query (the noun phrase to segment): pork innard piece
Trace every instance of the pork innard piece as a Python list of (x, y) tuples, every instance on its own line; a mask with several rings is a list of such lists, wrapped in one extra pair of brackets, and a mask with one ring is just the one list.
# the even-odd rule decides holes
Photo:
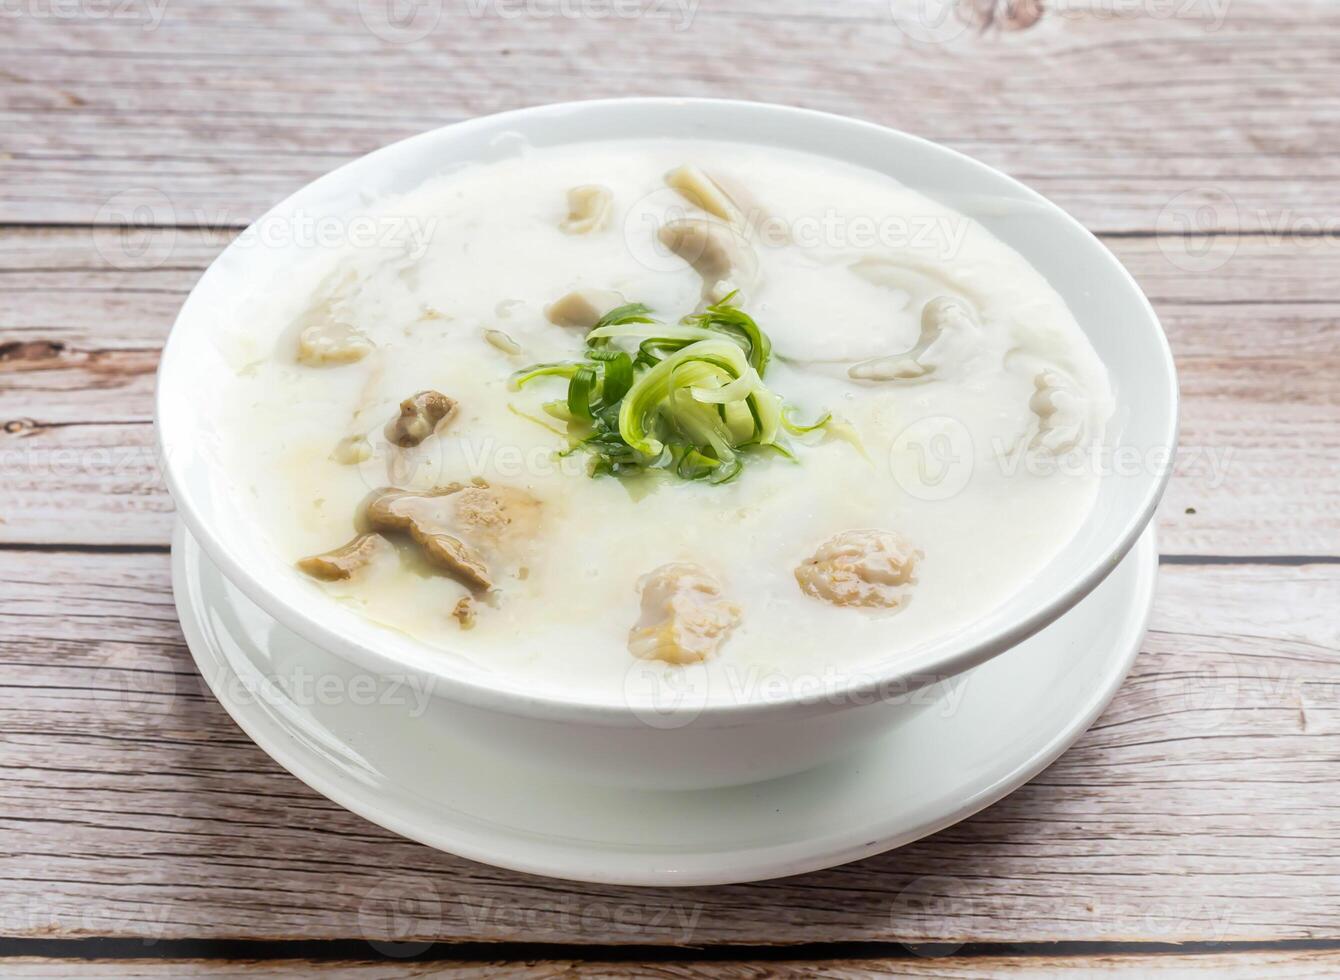
[(602, 229), (608, 221), (612, 209), (613, 197), (609, 189), (599, 185), (582, 185), (568, 190), (567, 197), (569, 212), (567, 217), (560, 225), (561, 230), (569, 234), (589, 234)]
[(403, 448), (415, 447), (434, 433), (439, 424), (454, 417), (458, 404), (452, 399), (435, 390), (424, 390), (401, 402), (398, 416), (387, 423), (384, 431), (388, 442)]
[(455, 495), (455, 518), (464, 530), (479, 538), (488, 546), (496, 546), (520, 538), (532, 536), (538, 527), (539, 501), (527, 492), (509, 487), (493, 487), (482, 481), (463, 486)]
[(900, 354), (868, 360), (852, 366), (848, 373), (853, 379), (871, 381), (911, 381), (924, 380), (947, 366), (966, 363), (981, 348), (981, 332), (968, 306), (962, 300), (942, 295), (927, 302), (922, 311), (920, 335), (916, 344), (909, 350)]
[(853, 274), (874, 285), (914, 295), (927, 293), (964, 294), (970, 299), (976, 298), (966, 282), (962, 281), (942, 260), (912, 251), (905, 250), (895, 253), (863, 257), (847, 266)]
[(301, 316), (296, 357), (301, 364), (317, 367), (346, 364), (361, 360), (376, 347), (352, 322), (347, 312), (349, 294), (357, 292), (357, 277), (351, 270), (342, 274), (333, 273), (324, 280), (318, 289), (317, 297)]
[(309, 366), (326, 366), (352, 363), (361, 359), (374, 349), (373, 343), (360, 331), (350, 323), (334, 318), (324, 318), (319, 321), (304, 326), (300, 333), (297, 358), (299, 362)]
[(763, 244), (774, 246), (790, 244), (792, 240), (790, 232), (783, 221), (761, 206), (741, 181), (729, 175), (717, 172), (709, 173), (692, 164), (685, 164), (668, 173), (665, 178), (667, 184), (689, 202), (730, 225), (733, 229), (743, 235), (753, 233)]
[(331, 455), (332, 459), (344, 465), (354, 465), (364, 462), (373, 457), (373, 448), (370, 441), (364, 436), (356, 434), (345, 437), (338, 442)]
[(372, 529), (381, 531), (406, 530), (429, 562), (441, 568), (472, 589), (487, 590), (494, 588), (494, 577), (486, 563), (489, 558), (501, 559), (510, 544), (532, 537), (538, 524), (539, 502), (528, 493), (513, 488), (455, 484), (423, 491), (386, 488), (376, 491), (364, 505), (364, 520)]
[(302, 559), (297, 562), (297, 567), (310, 576), (325, 581), (347, 580), (356, 572), (370, 564), (380, 556), (392, 554), (395, 547), (378, 533), (365, 533), (357, 536), (346, 544), (330, 551)]
[(638, 659), (657, 659), (673, 664), (686, 664), (702, 661), (714, 654), (740, 620), (741, 612), (736, 604), (723, 598), (721, 584), (709, 573), (698, 565), (687, 563), (672, 563), (659, 567), (641, 578), (638, 585), (642, 598), (640, 620), (630, 631), (628, 642), (629, 651)]
[(738, 231), (744, 232), (747, 225), (746, 215), (719, 183), (699, 168), (690, 164), (685, 164), (669, 172), (665, 177), (666, 183), (692, 204), (726, 222)]
[(346, 428), (346, 435), (337, 442), (331, 454), (331, 459), (344, 465), (358, 465), (374, 457), (374, 449), (362, 420), (365, 413), (382, 403), (377, 393), (385, 374), (385, 357), (373, 356), (363, 376), (360, 392)]
[(800, 588), (807, 594), (839, 606), (878, 607), (897, 610), (910, 598), (911, 588), (916, 584), (915, 569), (923, 554), (898, 534), (881, 530), (848, 530), (834, 536), (820, 546), (813, 555), (796, 567), (795, 576)]
[(557, 326), (591, 329), (608, 312), (626, 304), (625, 297), (613, 290), (579, 289), (566, 294), (545, 308), (545, 317)]
[(452, 616), (457, 622), (460, 629), (465, 630), (473, 628), (477, 617), (476, 604), (472, 596), (467, 595), (460, 598), (454, 606), (452, 612)]
[(483, 335), (486, 342), (496, 349), (508, 355), (520, 355), (524, 349), (507, 333), (498, 329), (491, 328), (484, 330)]
[(690, 264), (703, 280), (703, 295), (713, 301), (720, 301), (727, 294), (738, 290), (747, 294), (758, 280), (758, 259), (752, 247), (739, 232), (721, 222), (704, 219), (684, 219), (666, 223), (658, 233), (658, 238), (671, 252)]
[(1029, 401), (1029, 406), (1038, 419), (1039, 429), (1029, 445), (1033, 448), (1059, 455), (1069, 452), (1083, 443), (1086, 432), (1087, 401), (1084, 396), (1069, 378), (1056, 370), (1045, 370), (1036, 375), (1034, 380), (1035, 390)]

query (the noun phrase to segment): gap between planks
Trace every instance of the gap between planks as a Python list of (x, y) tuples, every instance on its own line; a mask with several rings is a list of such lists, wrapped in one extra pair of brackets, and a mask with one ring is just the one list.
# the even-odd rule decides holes
[[(447, 946), (420, 953), (417, 945), (382, 947), (382, 959), (372, 960), (364, 943), (292, 944), (304, 952), (277, 959), (248, 946), (232, 957), (222, 951), (238, 945), (191, 941), (171, 944), (167, 950), (139, 945), (121, 959), (101, 958), (82, 944), (69, 955), (78, 959), (80, 977), (155, 980), (159, 978), (264, 976), (285, 980), (319, 973), (334, 980), (417, 980), (427, 977), (451, 978), (504, 977), (533, 980), (579, 976), (621, 978), (632, 975), (673, 980), (777, 978), (980, 977), (1040, 977), (1145, 976), (1154, 971), (1178, 977), (1239, 978), (1332, 976), (1340, 967), (1340, 955), (1331, 944), (1232, 944), (1180, 947), (1138, 944), (1056, 944), (1052, 946), (972, 945), (961, 947), (876, 947), (863, 954), (860, 944), (770, 949), (727, 947), (711, 950), (613, 950), (484, 943), (475, 956), (467, 947)], [(72, 961), (22, 954), (0, 960), (8, 977), (64, 977)]]

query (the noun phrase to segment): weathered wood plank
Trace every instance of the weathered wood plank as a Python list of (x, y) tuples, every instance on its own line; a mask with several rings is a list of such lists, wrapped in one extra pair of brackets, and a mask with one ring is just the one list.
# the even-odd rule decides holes
[(9, 419), (0, 436), (0, 541), (134, 545), (167, 543), (173, 518), (173, 504), (165, 485), (151, 426), (144, 422), (96, 422), (49, 426), (26, 418)]
[(1102, 719), (1070, 752), (1032, 783), (969, 821), (899, 851), (822, 873), (755, 885), (679, 890), (567, 885), (490, 869), (401, 840), (332, 805), (277, 768), (241, 734), (202, 686), (181, 644), (163, 555), (0, 551), (0, 830), (8, 844), (0, 858), (0, 932), (15, 936), (516, 941), (641, 944), (789, 943), (827, 941), (1238, 941), (1333, 937), (1340, 926), (1340, 901), (1332, 885), (1339, 875), (1340, 779), (1334, 763), (1340, 738), (1340, 566), (1164, 566), (1152, 631), (1131, 677)]
[[(1161, 513), (1162, 546), (1167, 553), (1340, 555), (1340, 385), (1340, 291), (1334, 271), (1340, 248), (1314, 239), (1256, 237), (1236, 239), (1213, 270), (1189, 263), (1182, 240), (1110, 238), (1109, 243), (1149, 292), (1165, 322), (1179, 365), (1184, 397), (1180, 462)], [(230, 234), (192, 230), (161, 230), (123, 250), (116, 235), (106, 231), (9, 229), (0, 237), (0, 396), (0, 541), (18, 543), (164, 544), (169, 539), (171, 506), (162, 485), (150, 425), (157, 352), (185, 295)]]
[[(834, 980), (872, 980), (891, 977), (978, 978), (1024, 978), (1147, 977), (1154, 973), (1175, 980), (1210, 978), (1309, 978), (1340, 973), (1340, 954), (1329, 950), (1262, 951), (1197, 954), (1125, 954), (1081, 956), (942, 956), (817, 960), (743, 960), (603, 961), (565, 960), (466, 962), (445, 960), (410, 963), (294, 960), (128, 960), (79, 962), (77, 975), (92, 980), (156, 980), (181, 977), (230, 978), (270, 977), (279, 980), (308, 977), (317, 973), (329, 980), (408, 980), (470, 978), (526, 980), (585, 977), (619, 980), (632, 976), (654, 980), (799, 980), (820, 976)], [(73, 964), (58, 960), (14, 958), (0, 961), (0, 966), (14, 979), (70, 977)]]
[[(123, 18), (35, 2), (0, 15), (0, 223), (173, 224), (160, 230), (0, 230), (0, 544), (163, 545), (172, 521), (148, 426), (157, 350), (182, 298), (228, 234), (275, 201), (343, 160), (433, 125), (531, 102), (619, 94), (719, 95), (787, 102), (869, 118), (943, 141), (1023, 178), (1102, 232), (1163, 234), (1110, 241), (1155, 301), (1180, 359), (1185, 453), (1159, 519), (1165, 553), (1340, 555), (1340, 326), (1335, 270), (1340, 242), (1340, 90), (1333, 84), (1340, 9), (1326, 0), (1113, 4), (1108, 0), (1048, 4), (1037, 25), (911, 40), (882, 0), (855, 0), (818, 11), (806, 2), (657, 4), (664, 16), (600, 17), (579, 1), (576, 17), (526, 14), (511, 0), (431, 0), (412, 9), (437, 19), (409, 42), (371, 4), (130, 0)], [(162, 555), (0, 550), (0, 827), (0, 933), (21, 936), (316, 938), (425, 942), (469, 939), (638, 944), (837, 941), (1266, 940), (1336, 936), (1337, 753), (1340, 749), (1340, 566), (1165, 566), (1154, 627), (1133, 675), (1103, 719), (1068, 755), (1031, 784), (976, 818), (898, 853), (794, 880), (689, 892), (568, 886), (495, 871), (405, 843), (336, 808), (281, 772), (240, 734), (201, 686), (181, 645)], [(1041, 975), (1168, 970), (1194, 975), (1318, 975), (1338, 972), (1334, 951), (1286, 949), (1169, 957), (1029, 957), (823, 962), (824, 975)], [(309, 966), (131, 961), (89, 967), (113, 976), (304, 974)], [(632, 964), (667, 976), (812, 975), (814, 962)], [(479, 975), (481, 964), (341, 964), (349, 976)], [(627, 974), (631, 964), (569, 962), (493, 966), (494, 975)], [(4, 960), (5, 975), (66, 975), (64, 962)]]
[(383, 3), (171, 3), (129, 0), (126, 16), (56, 17), (38, 2), (6, 15), (0, 99), (0, 221), (89, 223), (133, 220), (134, 207), (148, 204), (156, 220), (244, 224), (312, 177), (384, 143), (451, 121), (531, 103), (627, 94), (723, 96), (794, 104), (872, 119), (944, 142), (1027, 180), (1097, 230), (1153, 230), (1186, 218), (1196, 227), (1265, 230), (1307, 222), (1335, 230), (1340, 190), (1340, 94), (1330, 82), (1340, 10), (1326, 1), (1202, 0), (1173, 4), (1114, 4), (1107, 0), (1046, 5), (1040, 21), (1024, 30), (976, 29), (951, 18), (939, 29), (918, 24), (916, 11), (939, 12), (939, 4), (859, 0), (818, 10), (800, 0), (771, 4), (654, 0), (614, 5), (642, 16), (608, 16), (609, 3), (523, 4), (509, 0), (438, 0), (418, 5), (409, 40), (380, 14)]

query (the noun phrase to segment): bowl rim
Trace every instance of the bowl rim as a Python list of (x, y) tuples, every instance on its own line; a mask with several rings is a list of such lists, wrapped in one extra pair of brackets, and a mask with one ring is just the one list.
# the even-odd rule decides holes
[[(345, 170), (379, 156), (396, 154), (416, 141), (433, 139), (447, 131), (460, 133), (574, 111), (614, 111), (640, 105), (750, 113), (760, 117), (784, 117), (800, 125), (821, 123), (880, 138), (895, 137), (952, 157), (1009, 184), (1015, 193), (1095, 243), (1117, 277), (1130, 287), (1155, 338), (1160, 360), (1160, 375), (1168, 378), (1160, 444), (1168, 447), (1167, 465), (1162, 466), (1106, 551), (1097, 551), (1067, 589), (982, 639), (961, 648), (931, 646), (937, 657), (878, 664), (819, 698), (798, 693), (734, 702), (710, 702), (655, 711), (662, 724), (684, 714), (698, 727), (739, 725), (787, 714), (798, 717), (886, 701), (891, 682), (901, 694), (968, 670), (1023, 641), (1069, 610), (1102, 581), (1128, 553), (1152, 519), (1171, 476), (1176, 449), (1180, 401), (1175, 364), (1165, 331), (1149, 300), (1131, 274), (1102, 241), (1065, 210), (1010, 175), (943, 144), (873, 122), (823, 111), (749, 100), (665, 97), (621, 97), (539, 104), (461, 120), (398, 140), (347, 162), (302, 186), (257, 218), (251, 228), (288, 209), (293, 200), (336, 178)], [(156, 376), (154, 431), (165, 480), (181, 517), (197, 541), (235, 586), (283, 625), (319, 646), (380, 674), (405, 672), (430, 676), (432, 695), (482, 709), (544, 720), (616, 726), (646, 725), (646, 714), (628, 701), (584, 701), (542, 692), (522, 692), (440, 672), (430, 672), (343, 634), (311, 613), (275, 598), (253, 570), (236, 558), (197, 508), (179, 461), (190, 454), (174, 452), (164, 425), (168, 388), (163, 379), (177, 368), (192, 302), (221, 259), (235, 248), (232, 242), (211, 263), (186, 298), (164, 344)]]

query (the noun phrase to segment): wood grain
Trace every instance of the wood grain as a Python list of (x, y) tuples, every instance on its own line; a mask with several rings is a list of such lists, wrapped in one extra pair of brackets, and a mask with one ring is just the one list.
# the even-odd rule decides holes
[(805, 877), (749, 885), (681, 890), (571, 885), (490, 869), (400, 839), (325, 801), (279, 769), (236, 728), (203, 687), (182, 645), (170, 594), (166, 555), (0, 551), (0, 831), (8, 844), (0, 858), (0, 932), (16, 936), (291, 939), (460, 940), (692, 945), (860, 941), (1227, 941), (1325, 938), (1340, 925), (1337, 752), (1340, 738), (1340, 566), (1164, 566), (1152, 630), (1133, 673), (1104, 717), (1057, 764), (1005, 800), (962, 824), (893, 853)]
[[(469, 940), (639, 945), (838, 942), (1230, 942), (1335, 939), (1340, 930), (1340, 775), (1340, 384), (1340, 100), (1335, 53), (1340, 8), (1328, 0), (1187, 0), (1177, 3), (1056, 0), (1033, 26), (993, 23), (922, 34), (908, 14), (919, 0), (852, 0), (819, 8), (802, 0), (692, 0), (637, 19), (520, 15), (511, 0), (429, 0), (413, 8), (434, 18), (420, 37), (404, 38), (370, 0), (80, 4), (72, 18), (40, 0), (0, 9), (0, 829), (0, 935), (29, 938), (191, 939), (363, 939), (383, 962), (0, 959), (3, 976), (304, 976), (317, 967), (338, 977), (479, 976), (1052, 976), (1059, 975), (1314, 976), (1340, 973), (1335, 949), (1255, 948), (1183, 955), (1035, 955), (829, 960), (550, 961), (395, 963), (428, 943)], [(1155, 303), (1179, 359), (1183, 452), (1159, 519), (1165, 563), (1153, 627), (1130, 679), (1096, 727), (1040, 778), (973, 819), (898, 852), (799, 879), (685, 891), (576, 886), (497, 871), (411, 845), (334, 806), (282, 772), (241, 734), (201, 685), (178, 630), (163, 553), (172, 521), (150, 428), (156, 353), (188, 289), (234, 231), (311, 178), (384, 143), (454, 120), (532, 103), (615, 93), (746, 97), (847, 113), (935, 138), (1024, 179), (1103, 234)], [(1286, 556), (1272, 564), (1183, 564), (1200, 556)]]
[[(1113, 238), (1107, 242), (1147, 290), (1163, 319), (1177, 358), (1184, 400), (1179, 463), (1160, 515), (1161, 545), (1169, 553), (1226, 555), (1340, 555), (1340, 406), (1339, 281), (1334, 274), (1340, 249), (1308, 240), (1271, 240), (1258, 236), (1239, 239), (1218, 269), (1190, 270), (1179, 241)], [(159, 230), (124, 253), (112, 230), (8, 230), (0, 235), (0, 394), (0, 542), (23, 544), (165, 545), (172, 518), (150, 427), (157, 352), (186, 294), (230, 234), (192, 230)]]
[[(1147, 977), (1154, 973), (1176, 980), (1211, 978), (1310, 978), (1340, 973), (1340, 953), (1325, 951), (1261, 951), (1193, 955), (977, 956), (955, 959), (940, 956), (827, 960), (655, 961), (621, 960), (610, 962), (579, 960), (515, 962), (357, 962), (294, 960), (238, 961), (180, 960), (122, 960), (80, 964), (79, 976), (94, 980), (159, 980), (163, 978), (202, 977), (220, 980), (261, 975), (278, 980), (306, 977), (318, 973), (329, 980), (407, 980), (475, 978), (486, 980), (549, 980), (553, 978), (586, 977), (619, 980), (632, 976), (654, 980), (797, 980), (819, 976), (836, 980), (871, 980), (894, 977), (972, 978), (991, 977), (1046, 978)], [(69, 977), (69, 965), (36, 959), (0, 960), (8, 976), (16, 979)]]
[[(133, 222), (139, 206), (159, 222), (243, 225), (314, 176), (377, 146), (454, 120), (538, 102), (617, 95), (723, 96), (786, 103), (849, 114), (911, 131), (968, 152), (1029, 182), (1098, 231), (1150, 231), (1186, 218), (1199, 230), (1266, 230), (1306, 222), (1335, 229), (1340, 190), (1340, 91), (1331, 83), (1340, 10), (1326, 0), (1184, 0), (1180, 3), (1068, 2), (1053, 4), (1027, 31), (975, 30), (953, 19), (944, 31), (919, 31), (914, 12), (940, 6), (911, 0), (854, 0), (818, 9), (806, 2), (640, 1), (636, 9), (666, 11), (665, 17), (509, 16), (524, 6), (507, 0), (433, 0), (422, 5), (426, 36), (403, 44), (376, 13), (383, 3), (170, 3), (130, 0), (131, 18), (8, 17), (0, 51), (5, 85), (0, 86), (0, 222)], [(689, 21), (671, 13), (693, 7)], [(573, 3), (578, 12), (602, 5)]]

